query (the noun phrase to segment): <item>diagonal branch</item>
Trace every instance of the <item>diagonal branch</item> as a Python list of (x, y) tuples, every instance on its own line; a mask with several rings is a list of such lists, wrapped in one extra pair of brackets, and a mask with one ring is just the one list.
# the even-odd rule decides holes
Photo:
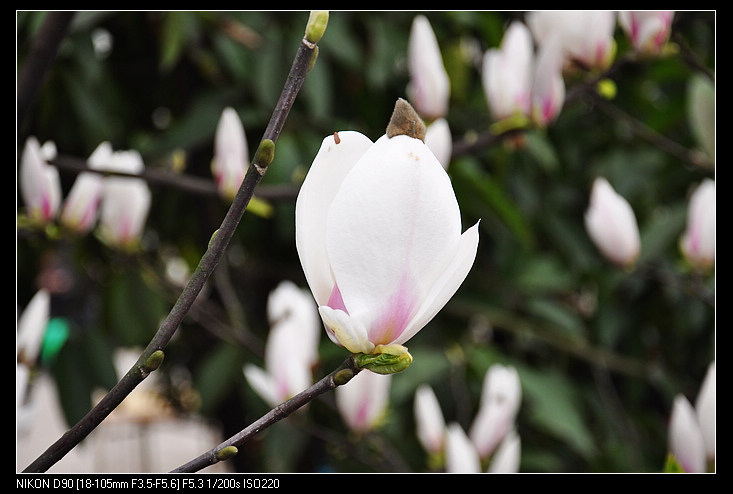
[(228, 459), (237, 454), (238, 449), (258, 433), (290, 415), (297, 410), (322, 394), (346, 383), (362, 370), (356, 364), (352, 354), (340, 367), (297, 395), (274, 408), (241, 431), (207, 452), (172, 471), (172, 473), (195, 472), (219, 462)]
[(86, 437), (113, 411), (131, 391), (161, 364), (163, 356), (163, 351), (180, 325), (211, 274), (215, 269), (232, 237), (257, 186), (266, 172), (274, 153), (274, 146), (281, 132), (288, 114), (308, 72), (316, 44), (304, 38), (300, 44), (283, 89), (257, 151), (238, 192), (218, 230), (214, 233), (207, 249), (182, 293), (137, 362), (108, 394), (76, 424), (26, 468), (24, 472), (44, 472), (58, 461)]

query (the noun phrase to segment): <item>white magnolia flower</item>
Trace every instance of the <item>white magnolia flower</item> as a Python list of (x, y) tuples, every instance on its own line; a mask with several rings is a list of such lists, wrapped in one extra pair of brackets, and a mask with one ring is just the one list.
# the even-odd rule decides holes
[(354, 353), (372, 353), (378, 345), (402, 345), (427, 324), (455, 293), (469, 272), (476, 254), (478, 241), (478, 223), (462, 234), (460, 211), (449, 177), (440, 163), (421, 139), (405, 135), (383, 136), (373, 143), (359, 132), (345, 131), (325, 138), (302, 186), (296, 204), (296, 245), (304, 272), (331, 340)]

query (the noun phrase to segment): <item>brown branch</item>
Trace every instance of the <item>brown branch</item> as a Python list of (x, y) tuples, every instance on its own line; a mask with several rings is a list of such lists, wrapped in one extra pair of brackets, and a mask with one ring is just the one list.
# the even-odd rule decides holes
[(274, 408), (241, 431), (218, 445), (214, 448), (172, 471), (172, 473), (195, 472), (231, 457), (237, 453), (238, 449), (258, 433), (290, 415), (298, 409), (310, 402), (320, 395), (348, 382), (362, 370), (356, 366), (352, 355), (337, 369), (297, 395)]

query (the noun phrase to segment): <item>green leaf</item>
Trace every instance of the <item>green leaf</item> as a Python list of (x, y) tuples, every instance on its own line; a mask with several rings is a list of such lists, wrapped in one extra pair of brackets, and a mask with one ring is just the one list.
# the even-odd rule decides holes
[(464, 187), (477, 195), (480, 200), (512, 231), (519, 242), (525, 247), (530, 247), (534, 242), (532, 231), (525, 218), (514, 202), (506, 193), (506, 189), (488, 173), (479, 168), (477, 161), (471, 158), (453, 159), (450, 170), (452, 177)]
[(522, 413), (527, 413), (533, 423), (562, 440), (584, 457), (590, 457), (596, 450), (591, 434), (581, 415), (582, 401), (578, 394), (578, 388), (574, 387), (567, 377), (555, 371), (546, 368), (539, 371), (523, 367), (518, 369), (522, 386), (523, 400)]

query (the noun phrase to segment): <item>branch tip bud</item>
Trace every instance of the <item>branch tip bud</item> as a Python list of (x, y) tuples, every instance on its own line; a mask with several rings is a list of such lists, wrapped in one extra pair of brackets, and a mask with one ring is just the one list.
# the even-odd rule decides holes
[(404, 98), (398, 98), (396, 103), (389, 123), (387, 127), (386, 133), (389, 138), (399, 135), (404, 135), (424, 141), (426, 132), (426, 127), (423, 121), (411, 105)]
[(321, 39), (325, 32), (329, 18), (329, 11), (311, 11), (309, 17), (306, 27), (305, 34), (306, 40), (311, 43), (317, 43)]

